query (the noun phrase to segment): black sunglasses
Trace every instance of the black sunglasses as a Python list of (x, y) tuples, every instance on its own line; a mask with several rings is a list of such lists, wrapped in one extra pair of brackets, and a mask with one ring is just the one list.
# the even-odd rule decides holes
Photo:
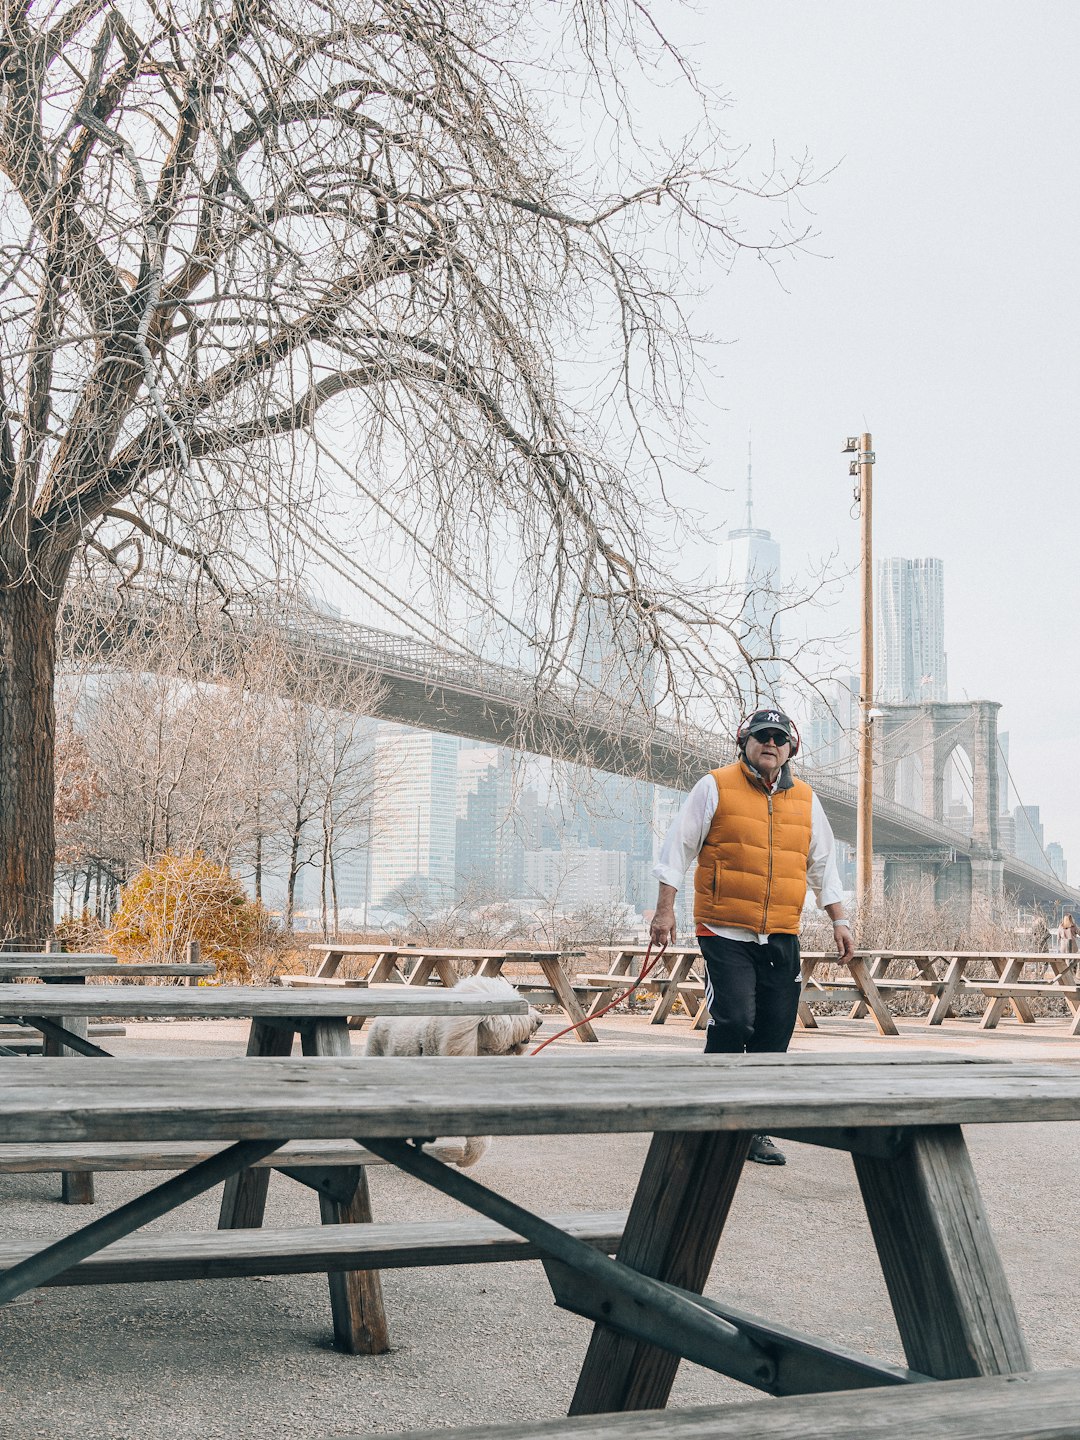
[(783, 745), (788, 745), (791, 743), (790, 736), (784, 732), (776, 730), (765, 730), (753, 732), (753, 738), (764, 744), (770, 741), (778, 746)]

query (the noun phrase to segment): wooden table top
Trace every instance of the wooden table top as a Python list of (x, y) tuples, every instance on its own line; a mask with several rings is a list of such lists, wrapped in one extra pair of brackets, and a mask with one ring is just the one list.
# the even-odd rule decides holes
[(367, 989), (222, 986), (201, 988), (150, 986), (24, 985), (0, 984), (0, 1016), (79, 1016), (168, 1017), (293, 1018), (399, 1016), (526, 1014), (528, 1004), (518, 996), (493, 996), (457, 992), (441, 987), (380, 986)]
[(559, 950), (531, 949), (507, 949), (502, 947), (482, 948), (461, 948), (403, 942), (399, 944), (343, 944), (325, 943), (311, 944), (308, 948), (321, 953), (347, 956), (352, 955), (396, 955), (400, 957), (481, 959), (500, 958), (516, 959), (542, 956), (546, 958), (557, 957), (564, 952)]
[(537, 1134), (711, 1130), (790, 1131), (814, 1127), (931, 1125), (1080, 1120), (1080, 1062), (1031, 1063), (977, 1060), (934, 1052), (905, 1056), (616, 1056), (594, 1051), (540, 1060), (505, 1057), (240, 1058), (202, 1061), (168, 1059), (1, 1061), (0, 1132), (11, 1143), (155, 1140), (323, 1139), (433, 1136), (445, 1134)]
[(45, 956), (38, 958), (7, 958), (0, 956), (0, 980), (20, 977), (28, 978), (99, 976), (177, 977), (210, 976), (216, 974), (216, 965), (210, 962), (139, 962), (121, 963), (114, 957), (81, 956), (77, 957)]

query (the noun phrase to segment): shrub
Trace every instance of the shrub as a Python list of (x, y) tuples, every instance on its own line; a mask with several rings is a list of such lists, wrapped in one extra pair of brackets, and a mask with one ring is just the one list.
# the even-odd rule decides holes
[(247, 897), (238, 879), (227, 869), (198, 852), (186, 856), (166, 852), (132, 878), (121, 890), (119, 907), (104, 939), (121, 960), (147, 959), (157, 962), (183, 962), (189, 940), (199, 941), (202, 959), (216, 963), (220, 977), (233, 982), (249, 980), (265, 946), (271, 941), (272, 921), (263, 906)]
[(75, 953), (108, 953), (106, 927), (91, 910), (83, 910), (79, 916), (65, 916), (55, 924), (55, 938), (62, 943), (65, 951)]

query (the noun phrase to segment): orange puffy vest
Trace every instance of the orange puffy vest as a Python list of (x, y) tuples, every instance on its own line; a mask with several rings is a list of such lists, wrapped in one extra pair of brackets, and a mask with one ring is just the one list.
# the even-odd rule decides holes
[(812, 822), (812, 788), (794, 777), (789, 787), (769, 795), (740, 760), (711, 772), (717, 784), (719, 803), (698, 859), (694, 877), (694, 916), (698, 925), (741, 927), (756, 933), (798, 934), (807, 885), (806, 873)]

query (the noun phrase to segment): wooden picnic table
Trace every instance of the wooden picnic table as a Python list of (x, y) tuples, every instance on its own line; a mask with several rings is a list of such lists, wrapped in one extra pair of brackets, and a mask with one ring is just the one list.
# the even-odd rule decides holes
[[(0, 983), (15, 980), (39, 980), (45, 983), (84, 983), (89, 977), (158, 978), (186, 979), (188, 983), (215, 975), (216, 967), (213, 963), (197, 962), (143, 962), (121, 963), (115, 955), (87, 953), (69, 954), (61, 952), (0, 952)], [(44, 1054), (60, 1053), (47, 1038), (44, 1042)], [(73, 1020), (72, 1027), (82, 1034), (87, 1033), (81, 1022)], [(115, 1026), (109, 1026), (108, 1033), (124, 1033)]]
[[(116, 955), (92, 952), (72, 953), (57, 951), (38, 952), (0, 952), (0, 984), (16, 980), (37, 980), (47, 984), (83, 985), (89, 977), (158, 978), (184, 979), (189, 983), (216, 974), (216, 965), (205, 962), (141, 962), (121, 963)], [(62, 1178), (62, 1192), (65, 1203), (89, 1203), (93, 1197), (93, 1180), (87, 1172), (64, 1171)], [(85, 1039), (125, 1034), (123, 1027), (115, 1024), (90, 1026), (85, 1017), (73, 1015), (60, 1018), (64, 1029)], [(65, 1053), (65, 1047), (54, 1033), (41, 1036), (41, 1050), (47, 1057)], [(5, 1041), (15, 1038), (5, 1031), (0, 1036), (0, 1056), (16, 1054)]]
[[(650, 1024), (663, 1024), (669, 1016), (675, 1001), (681, 997), (688, 1002), (693, 1001), (695, 1024), (704, 1002), (704, 985), (699, 973), (700, 947), (696, 944), (668, 947), (654, 970), (650, 972), (642, 987), (658, 991), (658, 997), (650, 1013)], [(649, 946), (633, 942), (620, 945), (595, 947), (598, 954), (610, 956), (607, 972), (591, 972), (577, 976), (579, 981), (601, 987), (588, 1011), (590, 1017), (596, 1015), (641, 974)]]
[[(338, 984), (369, 984), (402, 983), (412, 986), (425, 986), (437, 981), (450, 988), (462, 977), (457, 965), (464, 964), (469, 975), (500, 977), (506, 964), (535, 966), (542, 972), (542, 980), (514, 979), (510, 981), (521, 993), (532, 998), (547, 999), (562, 1009), (575, 1027), (574, 1033), (579, 1042), (596, 1043), (600, 1039), (588, 1019), (597, 1007), (593, 1006), (587, 1015), (580, 998), (594, 992), (591, 987), (573, 983), (562, 967), (562, 952), (555, 950), (525, 950), (490, 948), (461, 948), (417, 945), (347, 944), (330, 942), (308, 947), (323, 956), (314, 976), (291, 975), (281, 977), (281, 984), (297, 988)], [(358, 961), (359, 978), (339, 980), (337, 971), (346, 956)]]
[[(988, 997), (981, 1028), (994, 1028), (1003, 1009), (1009, 1005), (1023, 1024), (1035, 1021), (1028, 1000), (1042, 993), (1063, 998), (1075, 1018), (1073, 1033), (1080, 1033), (1075, 1021), (1080, 1005), (1076, 995), (1076, 978), (1068, 956), (1040, 952), (974, 951), (926, 948), (913, 950), (870, 949), (856, 953), (864, 963), (864, 974), (844, 980), (816, 976), (819, 965), (836, 961), (836, 956), (826, 952), (804, 953), (803, 995), (799, 1018), (806, 1028), (816, 1028), (816, 1022), (806, 1003), (817, 994), (825, 997), (847, 991), (854, 996), (849, 1018), (861, 1018), (869, 1010), (882, 1034), (897, 1034), (886, 996), (916, 992), (925, 995), (931, 1002), (924, 1022), (937, 1027), (952, 1013), (958, 995), (978, 992)], [(1028, 982), (1021, 979), (1025, 967), (1039, 963), (1049, 972), (1044, 982)], [(897, 963), (916, 967), (918, 976), (896, 977), (889, 973)], [(978, 963), (993, 970), (995, 979), (973, 978), (969, 970)]]
[[(377, 1058), (211, 1060), (203, 1063), (139, 1060), (12, 1065), (0, 1092), (0, 1134), (20, 1144), (214, 1140), (230, 1147), (83, 1229), (45, 1246), (12, 1241), (0, 1246), (0, 1304), (40, 1285), (171, 1278), (192, 1272), (184, 1236), (172, 1231), (136, 1238), (136, 1229), (291, 1141), (349, 1139), (483, 1216), (509, 1246), (516, 1236), (542, 1258), (557, 1304), (595, 1323), (570, 1413), (585, 1414), (664, 1407), (680, 1360), (685, 1357), (776, 1396), (1028, 1371), (1031, 1361), (964, 1140), (962, 1125), (1080, 1121), (1080, 1063), (995, 1062), (939, 1053), (870, 1055), (633, 1056), (593, 1050), (548, 1060)], [(906, 1367), (855, 1353), (829, 1337), (812, 1337), (702, 1294), (754, 1133), (760, 1131), (850, 1152), (906, 1357)], [(650, 1131), (653, 1136), (615, 1259), (577, 1237), (570, 1222), (545, 1219), (419, 1149), (413, 1137), (463, 1133), (570, 1136)], [(294, 1232), (261, 1231), (258, 1253), (229, 1235), (190, 1237), (204, 1275), (272, 1273), (340, 1264), (342, 1238), (326, 1226), (323, 1255), (309, 1238), (300, 1259)], [(411, 1263), (399, 1250), (377, 1264)]]
[[(835, 952), (802, 952), (803, 988), (798, 1010), (798, 1022), (805, 1029), (817, 1029), (817, 1022), (807, 1002), (815, 990), (844, 989), (855, 991), (861, 1001), (870, 1011), (881, 1035), (898, 1035), (893, 1018), (877, 987), (867, 958), (879, 952), (856, 952), (852, 959), (842, 963)], [(660, 991), (650, 1015), (651, 1024), (664, 1024), (676, 1000), (682, 998), (692, 1013), (692, 1028), (704, 1031), (709, 1021), (700, 947), (696, 944), (685, 946), (669, 946), (660, 963), (667, 973), (651, 973), (643, 985)], [(629, 944), (599, 948), (613, 957), (607, 975), (591, 974), (578, 979), (607, 983), (610, 987), (597, 999), (594, 1009), (599, 1009), (635, 978), (629, 969), (633, 961), (642, 962), (649, 950), (645, 945)], [(827, 962), (844, 964), (848, 972), (847, 980), (823, 983), (813, 978), (818, 965)]]
[[(0, 983), (0, 1017), (40, 1030), (55, 1054), (70, 1053), (101, 1059), (112, 1057), (83, 1033), (87, 1017), (188, 1019), (229, 1017), (251, 1019), (248, 1055), (288, 1055), (299, 1033), (305, 1055), (348, 1054), (350, 1049), (348, 1029), (375, 1015), (505, 1014), (526, 1012), (524, 1000), (458, 995), (447, 992), (384, 988), (359, 993), (353, 990), (293, 992), (276, 987), (218, 987), (194, 989), (145, 985), (109, 986), (78, 984), (35, 985)], [(223, 1215), (261, 1215), (267, 1177), (263, 1175), (238, 1181), (223, 1203)], [(91, 1203), (94, 1195), (91, 1172), (63, 1170), (62, 1197), (67, 1204)]]
[[(982, 994), (987, 1003), (980, 1021), (980, 1029), (994, 1029), (1005, 1009), (1011, 1007), (1020, 1023), (1035, 1023), (1029, 1000), (1040, 997), (1063, 999), (1072, 1018), (1071, 1035), (1080, 1035), (1080, 988), (1078, 984), (1078, 956), (1056, 952), (1018, 952), (997, 957), (995, 967), (997, 975), (995, 980), (969, 978), (965, 980), (965, 989)], [(1033, 967), (1042, 968), (1042, 975), (1033, 979), (1024, 977), (1024, 972)]]

